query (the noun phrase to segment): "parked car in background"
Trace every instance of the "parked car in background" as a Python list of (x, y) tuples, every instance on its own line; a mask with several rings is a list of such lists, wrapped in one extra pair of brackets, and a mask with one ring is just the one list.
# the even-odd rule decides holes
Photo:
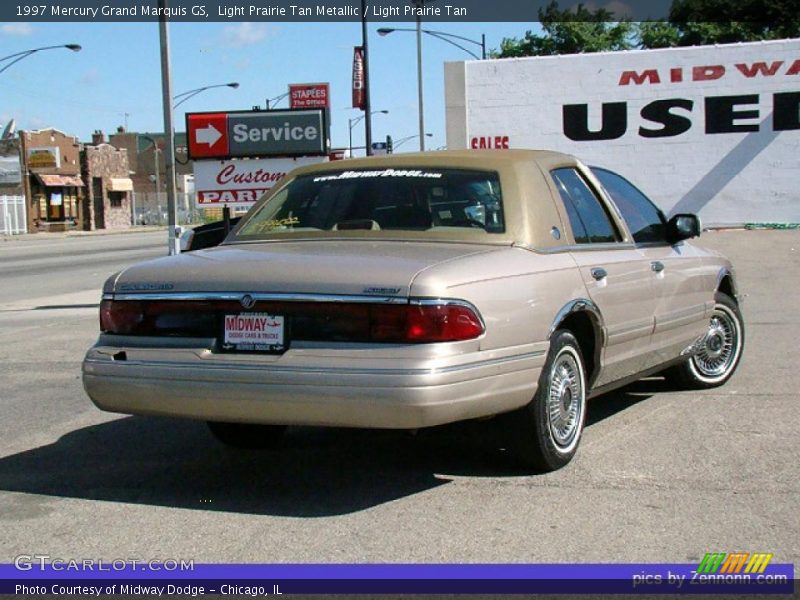
[[(180, 237), (180, 248), (181, 252), (186, 252), (213, 247), (219, 245), (225, 238), (229, 232), (229, 230), (223, 221), (216, 221), (191, 228), (185, 228)], [(242, 217), (234, 217), (229, 220), (229, 227), (233, 228)]]
[(201, 419), (221, 441), (237, 446), (273, 445), (288, 425), (410, 429), (499, 415), (513, 455), (538, 470), (554, 470), (568, 463), (576, 453), (584, 425), (587, 399), (649, 374), (664, 372), (688, 388), (721, 386), (734, 372), (742, 354), (744, 331), (732, 265), (725, 258), (690, 241), (702, 232), (697, 216), (682, 213), (669, 219), (639, 190), (616, 172), (589, 168), (576, 159), (553, 151), (456, 151), (396, 155), (313, 165), (294, 170), (242, 218), (220, 246), (134, 265), (106, 281), (100, 312), (101, 335), (83, 361), (84, 387), (97, 406), (108, 411)]

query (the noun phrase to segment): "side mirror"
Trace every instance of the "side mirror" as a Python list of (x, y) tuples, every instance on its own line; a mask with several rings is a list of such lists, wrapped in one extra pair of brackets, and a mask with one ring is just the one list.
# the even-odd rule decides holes
[(674, 215), (670, 218), (667, 225), (668, 238), (671, 243), (675, 243), (687, 239), (700, 236), (702, 230), (702, 226), (699, 217), (693, 214), (686, 213)]

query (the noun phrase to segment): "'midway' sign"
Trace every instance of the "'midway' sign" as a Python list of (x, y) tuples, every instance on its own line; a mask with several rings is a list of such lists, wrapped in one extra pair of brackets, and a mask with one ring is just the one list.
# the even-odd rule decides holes
[(327, 156), (329, 143), (328, 126), (323, 108), (302, 110), (262, 111), (242, 111), (222, 113), (188, 113), (186, 118), (189, 155), (190, 159), (246, 157), (311, 156)]
[(800, 192), (797, 184), (800, 161), (800, 39), (752, 43), (456, 63), (448, 63), (445, 69), (448, 148), (494, 149), (521, 148), (551, 149), (575, 155), (586, 163), (609, 168), (630, 177), (666, 211), (699, 213), (708, 224), (738, 224), (750, 222), (800, 222)]

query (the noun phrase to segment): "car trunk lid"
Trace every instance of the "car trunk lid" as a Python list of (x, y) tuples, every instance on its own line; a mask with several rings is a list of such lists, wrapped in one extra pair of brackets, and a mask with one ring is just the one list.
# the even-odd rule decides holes
[(497, 246), (461, 244), (389, 241), (328, 240), (322, 241), (269, 242), (225, 245), (205, 250), (153, 260), (130, 267), (121, 273), (106, 292), (122, 293), (141, 292), (181, 293), (202, 292), (280, 293), (342, 295), (408, 296), (411, 283), (417, 274), (438, 264), (495, 250)]

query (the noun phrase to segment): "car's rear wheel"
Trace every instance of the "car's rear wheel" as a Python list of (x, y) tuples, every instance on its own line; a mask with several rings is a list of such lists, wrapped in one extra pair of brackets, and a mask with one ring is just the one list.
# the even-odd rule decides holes
[(287, 427), (282, 425), (269, 425), (221, 422), (207, 422), (209, 429), (216, 439), (226, 445), (237, 448), (250, 449), (273, 449), (279, 446)]
[(717, 387), (723, 384), (733, 375), (740, 361), (744, 343), (744, 327), (740, 311), (735, 301), (725, 294), (719, 292), (716, 296), (716, 303), (699, 351), (686, 361), (669, 370), (666, 374), (668, 378), (689, 389), (701, 389)]
[(527, 406), (509, 415), (508, 423), (512, 430), (511, 449), (518, 460), (540, 471), (552, 471), (567, 465), (576, 453), (584, 425), (586, 409), (586, 379), (584, 363), (580, 347), (572, 332), (560, 329), (552, 336), (549, 354), (541, 373), (537, 391), (532, 401)]

